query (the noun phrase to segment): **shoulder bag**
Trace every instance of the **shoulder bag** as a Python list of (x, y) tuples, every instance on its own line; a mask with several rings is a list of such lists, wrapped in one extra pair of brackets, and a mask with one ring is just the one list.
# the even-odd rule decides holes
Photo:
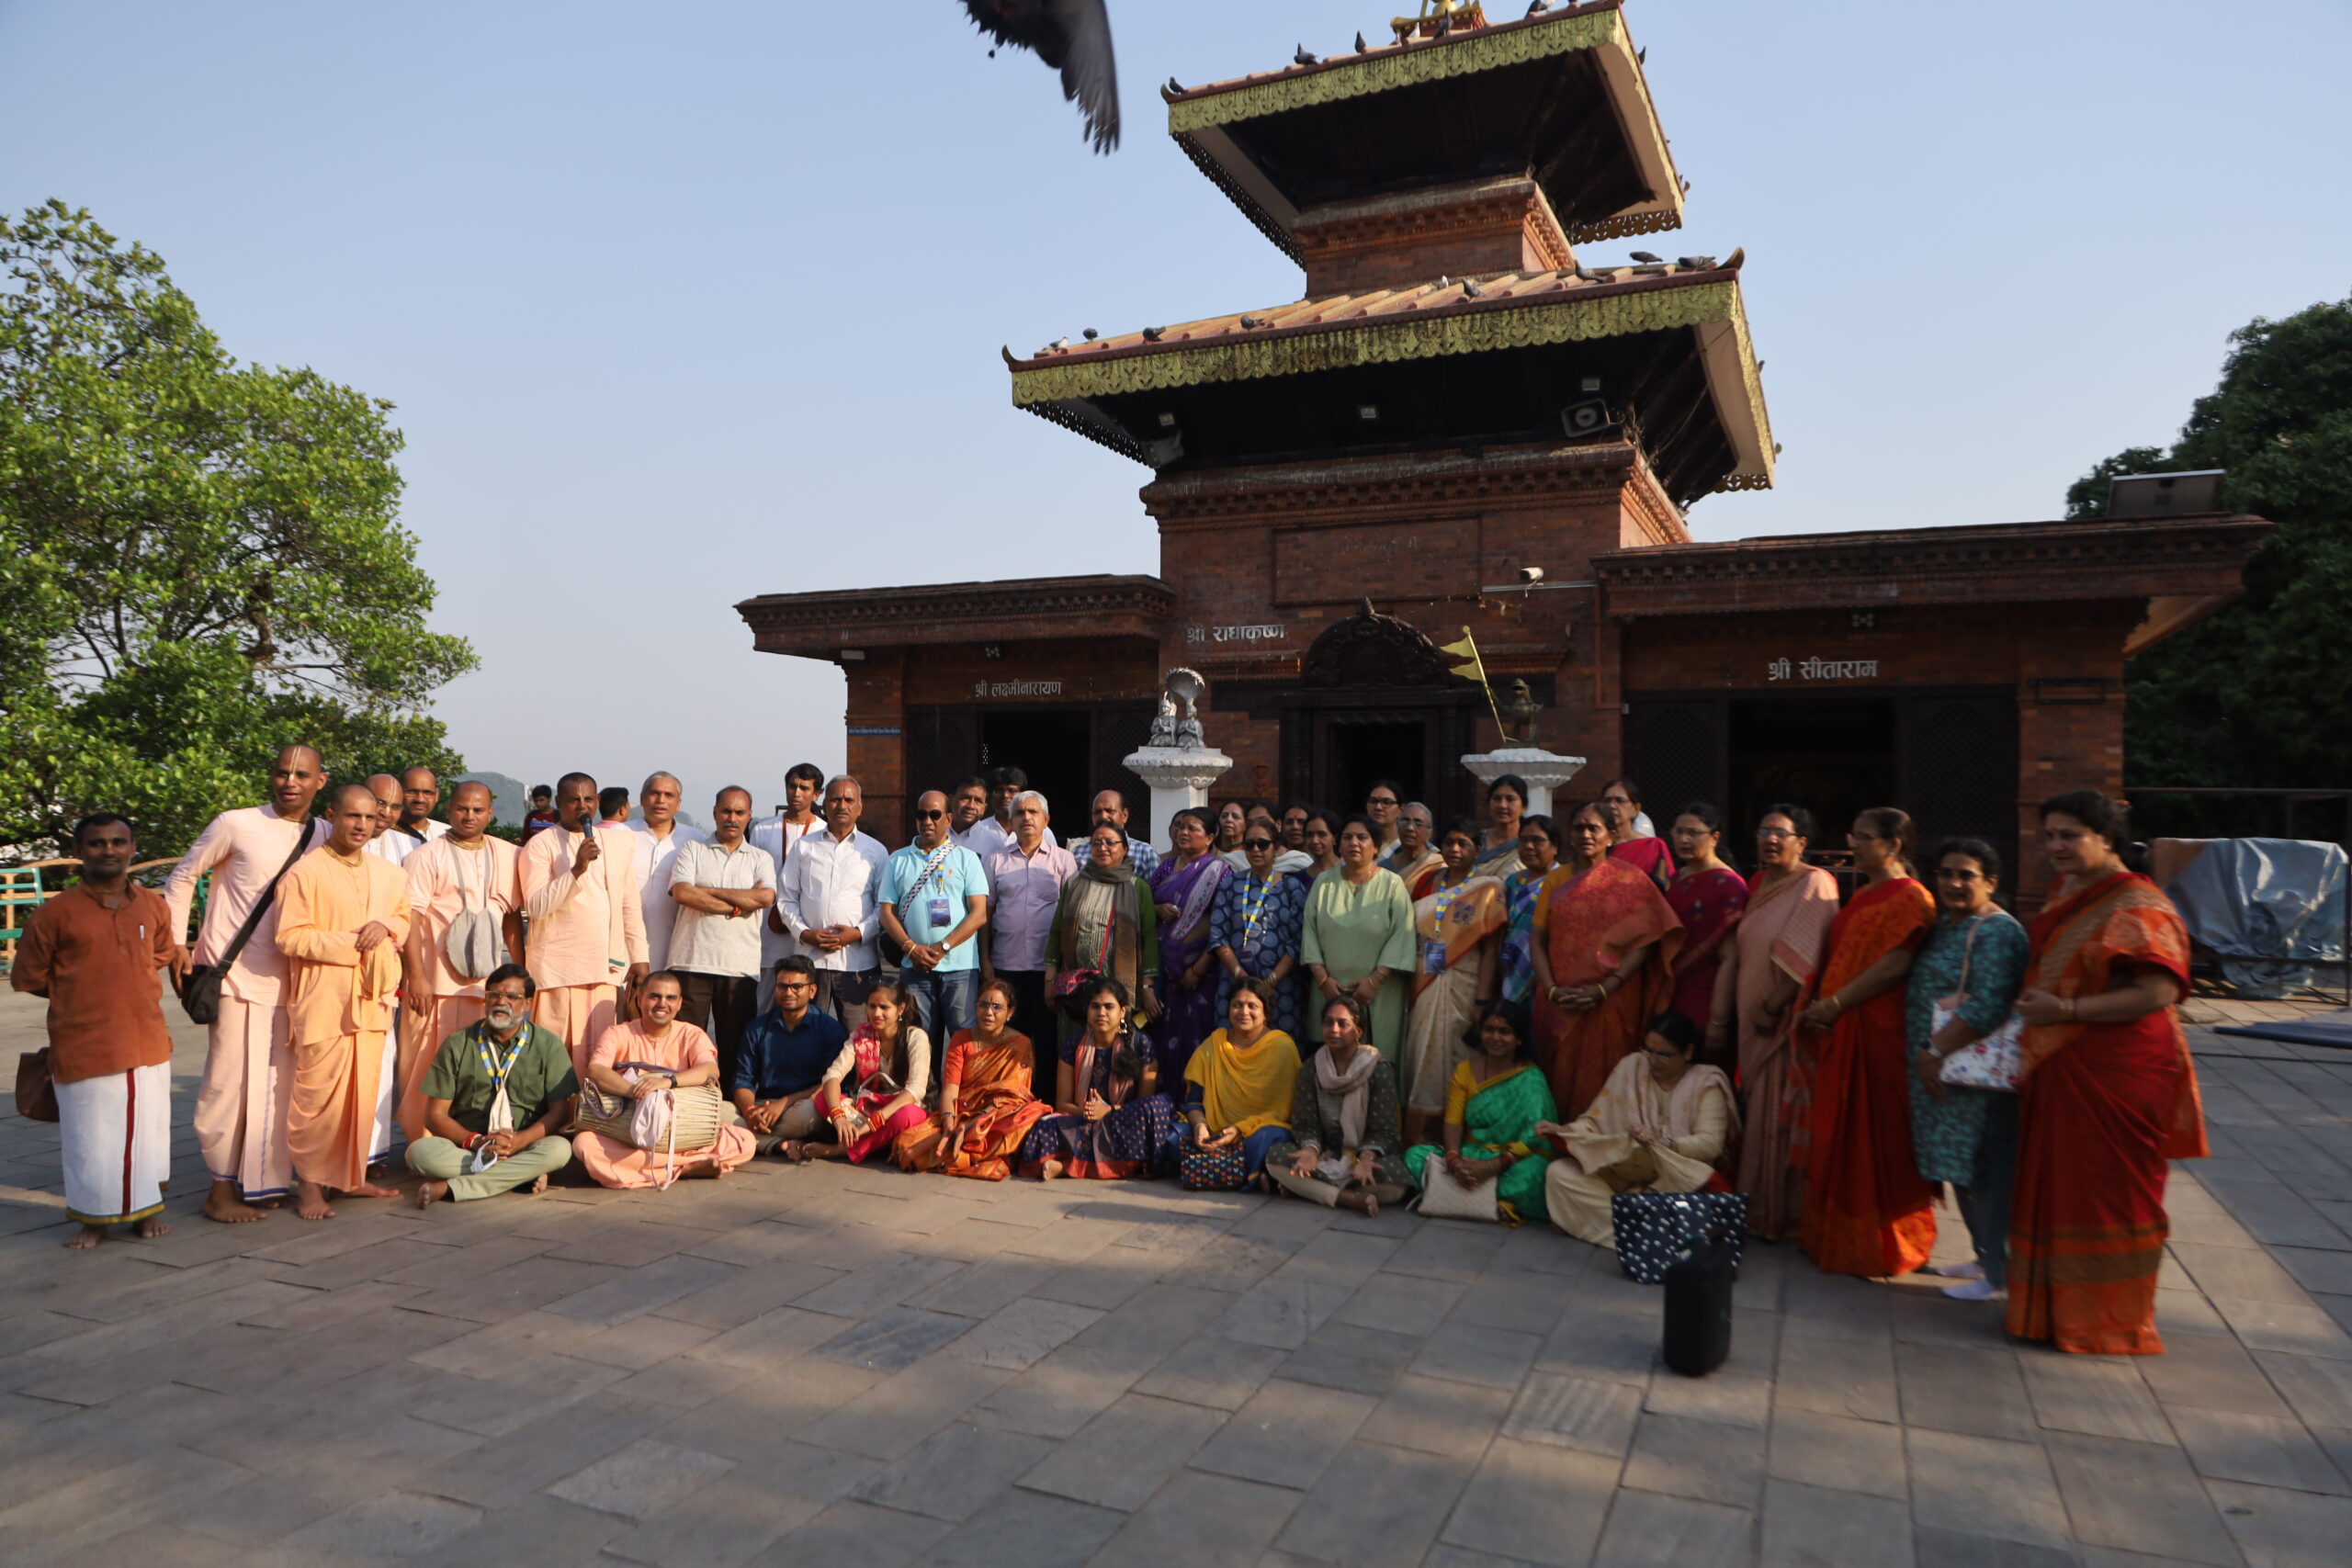
[(51, 1048), (44, 1046), (39, 1050), (20, 1054), (16, 1083), (15, 1100), (17, 1114), (27, 1120), (55, 1123), (61, 1120), (61, 1114), (51, 1067)]
[(1736, 1271), (1743, 1260), (1748, 1200), (1745, 1193), (1706, 1191), (1675, 1193), (1618, 1192), (1611, 1198), (1611, 1223), (1621, 1263), (1626, 1274), (1642, 1284), (1662, 1284), (1673, 1265), (1697, 1252), (1711, 1240), (1726, 1250), (1730, 1268)]
[(467, 892), (462, 869), (466, 861), (487, 858), (493, 852), (488, 847), (477, 852), (451, 851), (453, 878), (457, 884), (461, 907), (446, 932), (442, 943), (446, 961), (454, 974), (466, 980), (482, 980), (508, 960), (501, 918), (490, 908), (485, 882), (479, 908), (467, 905)]
[[(2012, 1010), (1995, 1031), (1942, 1057), (1939, 1077), (1944, 1084), (2002, 1092), (2017, 1092), (2019, 1076), (2023, 1020)], [(1964, 944), (1962, 973), (1954, 994), (1936, 1001), (1931, 1007), (1929, 1034), (1931, 1041), (1951, 1020), (1967, 996), (1967, 984), (1974, 935), (1988, 913), (1972, 923)]]
[(311, 822), (307, 818), (299, 823), (294, 849), (272, 878), (216, 963), (191, 966), (177, 987), (184, 1012), (192, 1022), (209, 1025), (218, 1021), (223, 982), (274, 900), (276, 889), (286, 874), (309, 847)]

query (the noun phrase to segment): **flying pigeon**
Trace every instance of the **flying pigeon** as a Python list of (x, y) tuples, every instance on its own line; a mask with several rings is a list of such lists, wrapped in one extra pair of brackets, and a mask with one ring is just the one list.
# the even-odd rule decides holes
[(1165, 330), (1161, 327), (1154, 326), (1142, 329), (1141, 335), (1145, 341), (1154, 343), (1159, 342)]
[(1091, 327), (1082, 329), (1082, 337), (1089, 342), (1096, 341), (1101, 336), (1097, 329)]
[(1302, 42), (1297, 47), (1294, 56), (1294, 63), (1302, 66), (1318, 63), (1318, 57), (1306, 50)]
[(1355, 34), (1354, 48), (1354, 52), (1361, 54), (1367, 51), (1367, 45), (1363, 35), (1360, 30)]
[(1120, 122), (1114, 50), (1104, 0), (963, 0), (975, 25), (1000, 45), (1028, 49), (1060, 73), (1066, 99), (1077, 101), (1096, 152), (1107, 153), (1119, 143)]
[(1636, 250), (1630, 253), (1631, 258), (1637, 263), (1646, 265), (1659, 264), (1663, 259), (1657, 254), (1645, 251)]

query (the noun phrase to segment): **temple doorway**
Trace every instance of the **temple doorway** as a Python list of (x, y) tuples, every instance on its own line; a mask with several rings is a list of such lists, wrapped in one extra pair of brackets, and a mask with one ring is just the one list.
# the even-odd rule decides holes
[(1817, 821), (1811, 847), (1815, 859), (1841, 856), (1847, 849), (1846, 832), (1858, 813), (1871, 807), (1896, 804), (1896, 705), (1892, 700), (1830, 697), (1736, 700), (1729, 705), (1729, 782), (1726, 825), (1737, 825), (1738, 836), (1726, 835), (1726, 845), (1742, 860), (1753, 861), (1753, 827), (1766, 807), (1785, 801), (1809, 807)]
[[(979, 772), (984, 775), (997, 766), (1018, 766), (1028, 775), (1029, 787), (1044, 794), (1049, 806), (1054, 831), (1066, 843), (1087, 831), (1091, 794), (1092, 715), (1083, 707), (981, 713), (979, 730)], [(1131, 809), (1148, 803), (1130, 802)]]
[(1385, 779), (1394, 783), (1403, 802), (1424, 800), (1429, 725), (1421, 721), (1387, 721), (1356, 722), (1334, 718), (1329, 727), (1329, 742), (1332, 752), (1330, 774), (1338, 792), (1329, 806), (1349, 813), (1362, 811), (1374, 782)]
[(1367, 601), (1353, 614), (1325, 628), (1303, 657), (1299, 682), (1282, 702), (1282, 769), (1283, 795), (1347, 813), (1360, 812), (1374, 780), (1395, 780), (1404, 798), (1424, 801), (1439, 824), (1466, 810), (1473, 781), (1458, 759), (1475, 747), (1476, 719), (1484, 704), (1477, 687), (1456, 678), (1430, 639), (1408, 622), (1376, 612)]

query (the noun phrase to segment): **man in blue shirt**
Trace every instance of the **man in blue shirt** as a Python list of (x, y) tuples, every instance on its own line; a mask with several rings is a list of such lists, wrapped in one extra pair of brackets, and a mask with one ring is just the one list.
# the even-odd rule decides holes
[(743, 1034), (727, 1089), (762, 1153), (776, 1150), (796, 1162), (805, 1158), (800, 1144), (811, 1137), (830, 1137), (831, 1126), (818, 1111), (816, 1092), (846, 1043), (846, 1032), (838, 1020), (812, 1006), (817, 989), (814, 964), (806, 955), (789, 954), (779, 961), (774, 985), (775, 1007), (756, 1017)]
[(949, 831), (949, 803), (943, 792), (930, 790), (918, 798), (915, 813), (916, 841), (892, 853), (886, 866), (877, 900), (883, 934), (904, 949), (900, 978), (914, 998), (918, 1024), (929, 1033), (933, 1060), (932, 1082), (938, 1083), (950, 1034), (973, 1026), (978, 971), (978, 937), (988, 922), (988, 883), (978, 856), (954, 842)]

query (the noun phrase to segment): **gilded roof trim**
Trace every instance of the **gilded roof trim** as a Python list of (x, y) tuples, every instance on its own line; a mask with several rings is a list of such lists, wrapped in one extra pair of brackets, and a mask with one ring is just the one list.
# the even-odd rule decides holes
[(1491, 28), (1439, 42), (1393, 47), (1227, 88), (1201, 89), (1169, 103), (1171, 136), (1202, 129), (1600, 47), (1623, 39), (1622, 17), (1614, 8), (1600, 12), (1562, 15), (1535, 26)]

